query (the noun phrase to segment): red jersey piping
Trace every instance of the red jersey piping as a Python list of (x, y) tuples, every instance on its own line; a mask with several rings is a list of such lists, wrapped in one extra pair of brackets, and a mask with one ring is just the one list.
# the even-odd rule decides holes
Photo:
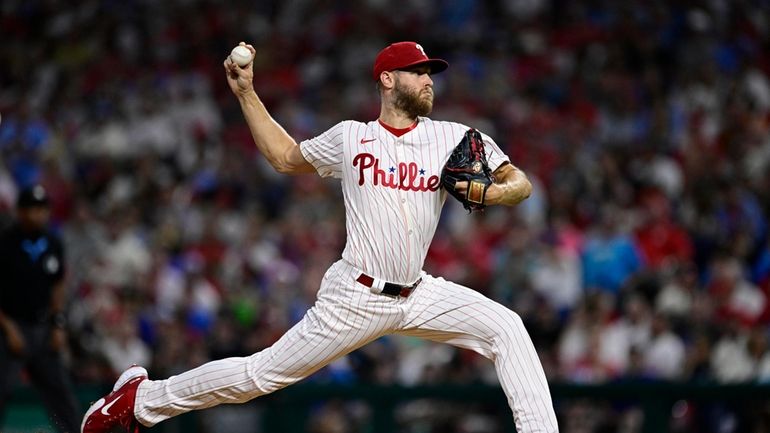
[(387, 130), (397, 137), (399, 137), (416, 128), (418, 124), (417, 119), (411, 126), (404, 128), (396, 128), (386, 124), (379, 119), (378, 120), (379, 124)]

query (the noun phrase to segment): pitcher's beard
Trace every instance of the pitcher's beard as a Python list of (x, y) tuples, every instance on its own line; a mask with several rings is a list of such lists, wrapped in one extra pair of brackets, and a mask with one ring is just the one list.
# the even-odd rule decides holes
[[(433, 95), (432, 90), (412, 91), (405, 89), (397, 80), (394, 90), (394, 104), (395, 108), (402, 111), (411, 118), (415, 118), (418, 116), (426, 116), (432, 111), (433, 101)], [(430, 92), (430, 97), (424, 96), (424, 92)]]

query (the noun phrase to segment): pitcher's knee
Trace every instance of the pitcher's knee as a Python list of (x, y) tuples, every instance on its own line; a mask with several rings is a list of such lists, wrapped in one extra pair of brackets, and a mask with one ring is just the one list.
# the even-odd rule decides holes
[(521, 317), (515, 312), (506, 309), (504, 313), (501, 316), (501, 320), (494, 322), (491, 326), (494, 342), (498, 345), (505, 342), (515, 341), (513, 340), (519, 341), (523, 335), (528, 336)]
[(511, 310), (507, 310), (506, 321), (510, 322), (514, 322), (517, 326), (522, 326), (523, 328), (523, 321), (518, 313), (515, 312)]
[(263, 395), (272, 393), (295, 383), (307, 376), (302, 369), (298, 369), (296, 365), (291, 370), (282, 365), (276, 365), (270, 362), (270, 357), (261, 352), (252, 356), (249, 369), (248, 374), (252, 381), (255, 388), (259, 390), (259, 394)]
[(497, 332), (502, 333), (518, 332), (524, 329), (523, 321), (519, 315), (515, 312), (508, 309), (504, 309), (500, 315), (501, 316), (501, 320), (495, 322), (495, 327)]
[(289, 377), (285, 376), (274, 376), (276, 377), (269, 378), (265, 377), (255, 378), (259, 388), (261, 389), (264, 394), (268, 394), (277, 391), (297, 382), (299, 379)]

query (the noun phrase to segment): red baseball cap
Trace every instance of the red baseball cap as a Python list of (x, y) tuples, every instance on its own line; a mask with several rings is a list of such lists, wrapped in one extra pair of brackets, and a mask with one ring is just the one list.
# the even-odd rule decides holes
[(449, 65), (444, 59), (429, 58), (420, 44), (406, 41), (394, 43), (386, 47), (380, 51), (375, 60), (373, 67), (373, 78), (376, 82), (382, 72), (395, 70), (423, 64), (427, 64), (430, 68), (432, 74), (444, 71)]

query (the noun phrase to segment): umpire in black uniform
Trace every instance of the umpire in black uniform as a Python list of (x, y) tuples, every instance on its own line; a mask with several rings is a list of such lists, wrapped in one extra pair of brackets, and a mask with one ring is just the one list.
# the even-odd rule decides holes
[(7, 399), (24, 367), (31, 382), (40, 393), (56, 428), (61, 432), (74, 433), (79, 432), (79, 411), (72, 389), (68, 372), (63, 365), (61, 351), (66, 343), (64, 304), (64, 260), (62, 242), (47, 229), (50, 214), (48, 196), (43, 186), (37, 185), (21, 192), (18, 198), (16, 221), (0, 235), (0, 416), (4, 410)]

